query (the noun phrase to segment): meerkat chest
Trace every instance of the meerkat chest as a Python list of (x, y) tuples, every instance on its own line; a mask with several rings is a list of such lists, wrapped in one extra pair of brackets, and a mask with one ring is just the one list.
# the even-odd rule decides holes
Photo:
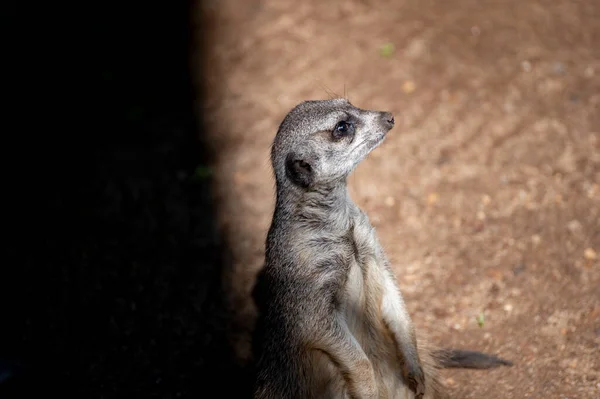
[(354, 239), (355, 255), (350, 262), (344, 292), (344, 314), (349, 327), (359, 341), (366, 339), (378, 330), (382, 321), (380, 311), (386, 275), (386, 260), (377, 248), (378, 243), (373, 231), (365, 228), (361, 231), (356, 231)]
[[(389, 288), (394, 286), (393, 275), (390, 271), (387, 260), (373, 229), (366, 229), (357, 232), (355, 245), (356, 255), (350, 263), (345, 288), (345, 302), (343, 315), (350, 331), (369, 359), (374, 369), (381, 398), (406, 398), (408, 394), (400, 378), (395, 339), (393, 334), (384, 320), (383, 314), (386, 306), (395, 299), (390, 296), (395, 290)], [(400, 312), (396, 317), (402, 317)]]
[(372, 318), (377, 316), (377, 310), (380, 306), (385, 276), (383, 272), (383, 266), (376, 257), (369, 257), (359, 260), (355, 259), (351, 261), (345, 286), (343, 299), (345, 312), (349, 319), (356, 320), (361, 319), (365, 322), (373, 321)]

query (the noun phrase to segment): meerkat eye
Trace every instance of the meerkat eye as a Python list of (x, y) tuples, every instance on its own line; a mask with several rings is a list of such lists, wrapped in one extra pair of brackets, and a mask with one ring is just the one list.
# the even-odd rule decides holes
[(336, 124), (336, 125), (332, 133), (332, 134), (335, 139), (339, 139), (346, 136), (353, 134), (354, 130), (354, 124), (350, 122), (345, 121), (341, 121)]

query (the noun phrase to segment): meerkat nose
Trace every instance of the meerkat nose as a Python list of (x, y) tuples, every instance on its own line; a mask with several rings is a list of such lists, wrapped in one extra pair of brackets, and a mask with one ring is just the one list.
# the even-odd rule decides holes
[(394, 126), (395, 122), (394, 116), (389, 112), (383, 112), (382, 114), (382, 118), (384, 122), (384, 123), (387, 127), (391, 128)]

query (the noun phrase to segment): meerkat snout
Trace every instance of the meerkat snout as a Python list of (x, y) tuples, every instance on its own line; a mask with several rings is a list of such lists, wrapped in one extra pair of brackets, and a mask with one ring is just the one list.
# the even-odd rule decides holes
[(389, 112), (383, 112), (382, 118), (385, 124), (391, 129), (395, 124), (395, 120), (393, 114)]

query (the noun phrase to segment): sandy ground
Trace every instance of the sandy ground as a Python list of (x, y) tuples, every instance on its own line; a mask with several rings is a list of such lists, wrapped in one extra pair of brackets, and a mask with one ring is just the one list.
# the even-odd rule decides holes
[(344, 95), (359, 107), (393, 111), (398, 122), (390, 137), (356, 171), (349, 181), (353, 198), (369, 214), (390, 257), (409, 308), (420, 333), (437, 344), (495, 352), (517, 363), (514, 367), (481, 372), (445, 371), (445, 385), (458, 398), (600, 398), (600, 2), (588, 1), (367, 0), (338, 2), (273, 0), (253, 1), (208, 0), (198, 14), (208, 25), (203, 40), (209, 50), (201, 77), (210, 95), (203, 110), (217, 157), (213, 164), (221, 225), (233, 250), (233, 268), (225, 281), (238, 317), (232, 334), (242, 359), (248, 354), (247, 331), (254, 317), (248, 294), (262, 261), (264, 240), (273, 207), (273, 181), (267, 152), (280, 121), (296, 102)]

